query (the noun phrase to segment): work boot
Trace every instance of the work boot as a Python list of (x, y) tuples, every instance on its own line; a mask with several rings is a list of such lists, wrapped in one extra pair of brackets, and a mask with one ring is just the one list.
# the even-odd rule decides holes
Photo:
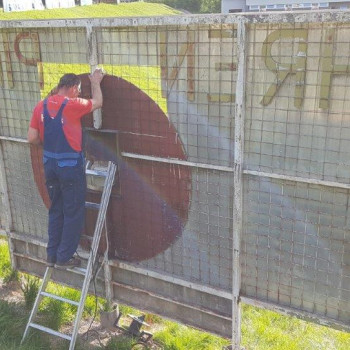
[(47, 256), (46, 265), (49, 267), (54, 267), (55, 263), (56, 263), (56, 257), (51, 256)]
[(55, 267), (59, 269), (69, 269), (82, 266), (81, 265), (81, 260), (74, 257), (72, 257), (72, 258), (65, 262), (56, 262)]

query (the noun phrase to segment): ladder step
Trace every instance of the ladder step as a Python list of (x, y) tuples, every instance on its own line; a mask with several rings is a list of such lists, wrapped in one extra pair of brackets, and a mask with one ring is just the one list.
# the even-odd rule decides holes
[(69, 271), (74, 272), (74, 273), (85, 276), (87, 271), (87, 270), (88, 269), (79, 267), (75, 267), (73, 268), (69, 268), (65, 270)]
[(106, 177), (107, 176), (107, 172), (103, 171), (96, 170), (86, 169), (86, 174), (89, 175), (104, 177)]
[(99, 210), (100, 208), (100, 204), (98, 203), (89, 202), (85, 202), (85, 207), (88, 208)]
[(30, 323), (29, 325), (30, 327), (38, 329), (42, 331), (50, 334), (53, 335), (63, 338), (70, 341), (72, 338), (72, 336), (56, 331), (47, 327), (45, 327), (35, 323)]
[(39, 293), (43, 296), (45, 296), (54, 299), (77, 306), (79, 306), (79, 302), (74, 301), (69, 299), (64, 298), (57, 295), (45, 292), (43, 292)]

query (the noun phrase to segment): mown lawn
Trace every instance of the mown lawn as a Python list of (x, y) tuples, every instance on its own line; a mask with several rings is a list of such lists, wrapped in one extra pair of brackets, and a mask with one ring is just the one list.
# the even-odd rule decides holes
[(0, 12), (0, 20), (33, 20), (56, 19), (66, 19), (89, 18), (127, 17), (167, 16), (180, 14), (181, 12), (165, 5), (152, 3), (140, 2), (135, 2), (133, 3), (123, 3), (118, 5), (114, 4), (106, 4), (104, 3), (87, 6), (77, 6), (73, 8), (61, 9), (39, 10), (16, 12)]

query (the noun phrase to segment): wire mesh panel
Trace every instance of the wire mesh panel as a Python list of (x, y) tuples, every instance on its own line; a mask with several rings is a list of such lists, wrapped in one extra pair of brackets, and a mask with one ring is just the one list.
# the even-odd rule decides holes
[[(106, 71), (114, 77), (109, 84), (109, 91), (104, 90), (103, 128), (118, 130), (120, 151), (124, 161), (120, 168), (120, 183), (125, 202), (121, 222), (115, 224), (123, 227), (113, 242), (115, 257), (133, 261), (139, 261), (141, 266), (205, 284), (230, 290), (232, 281), (229, 272), (232, 261), (231, 235), (232, 225), (232, 172), (209, 169), (211, 165), (230, 166), (233, 160), (232, 138), (236, 65), (235, 32), (234, 24), (223, 25), (169, 26), (126, 28), (103, 28), (97, 32), (100, 61)], [(203, 170), (194, 167), (177, 165), (176, 160), (199, 163), (203, 165)], [(168, 164), (151, 159), (145, 160), (142, 156), (172, 159)], [(149, 98), (153, 102), (144, 102)]]
[(30, 31), (24, 31), (17, 29), (1, 30), (2, 39), (0, 42), (0, 52), (2, 67), (0, 70), (0, 97), (1, 101), (0, 108), (0, 129), (2, 135), (17, 137), (25, 137), (27, 130), (27, 121), (31, 110), (36, 102), (40, 97), (39, 91), (36, 85), (38, 81), (37, 72), (37, 63), (40, 62), (40, 53), (38, 43), (38, 34), (31, 34)]
[[(89, 71), (100, 64), (107, 73), (101, 84), (104, 100), (101, 123), (96, 123), (98, 116), (90, 114), (83, 118), (86, 157), (97, 164), (110, 160), (118, 163), (118, 180), (113, 189), (107, 217), (107, 242), (101, 245), (102, 252), (108, 247), (109, 263), (112, 269), (112, 289), (119, 300), (225, 335), (231, 335), (231, 317), (237, 318), (232, 301), (244, 297), (334, 320), (349, 326), (348, 196), (349, 186), (349, 61), (349, 17), (329, 13), (316, 16), (315, 12), (298, 17), (294, 14), (174, 17), (165, 19), (85, 20), (39, 22), (14, 25), (1, 23), (0, 50), (0, 133), (3, 157), (2, 174), (2, 209), (6, 203), (4, 192), (7, 188), (12, 217), (11, 232), (20, 269), (39, 268), (45, 259), (46, 227), (46, 208), (50, 205), (45, 186), (40, 147), (30, 147), (24, 143), (32, 110), (38, 100), (50, 93), (64, 73), (73, 72), (81, 77), (81, 97), (91, 98)], [(92, 235), (97, 215), (88, 212), (84, 233)], [(26, 243), (33, 235), (37, 249), (27, 250)], [(90, 189), (87, 197), (98, 200), (98, 191)], [(0, 223), (3, 227), (7, 216), (1, 213)], [(243, 171), (243, 192), (239, 185)], [(243, 196), (243, 214), (239, 210)], [(90, 247), (82, 241), (82, 249)]]
[(246, 136), (246, 165), (247, 169), (301, 177), (349, 183), (349, 120), (348, 116), (350, 92), (345, 87), (349, 85), (350, 79), (347, 70), (350, 64), (348, 54), (350, 29), (348, 25), (326, 24), (292, 24), (287, 25), (273, 24), (255, 26), (250, 33), (249, 56), (247, 78), (247, 108), (248, 106)]
[(245, 182), (245, 215), (242, 245), (243, 258), (242, 263), (242, 291), (244, 295), (325, 316), (348, 323), (350, 314), (349, 301), (350, 291), (349, 287), (350, 275), (349, 252), (349, 190), (273, 179), (248, 176)]
[[(86, 31), (79, 29), (68, 29), (64, 28), (56, 29), (49, 28), (44, 29), (27, 28), (29, 29), (16, 29), (2, 30), (2, 39), (0, 45), (0, 56), (2, 57), (3, 67), (0, 71), (0, 97), (1, 101), (0, 108), (0, 125), (1, 135), (15, 137), (25, 138), (27, 133), (29, 121), (33, 108), (38, 101), (49, 92), (48, 88), (56, 86), (62, 73), (61, 63), (65, 64), (64, 71), (80, 71), (78, 67), (72, 67), (73, 63), (80, 66), (87, 62), (86, 39)], [(77, 42), (82, 44), (77, 46)], [(83, 72), (89, 73), (89, 70)]]
[[(22, 90), (14, 91), (9, 82), (4, 81), (1, 98), (8, 103), (7, 94), (13, 94), (16, 103), (23, 98), (28, 103), (22, 114), (13, 113), (12, 105), (3, 104), (3, 115), (10, 116), (2, 119), (1, 134), (5, 138), (4, 159), (9, 180), (7, 184), (13, 218), (14, 256), (18, 256), (19, 269), (34, 268), (32, 260), (43, 261), (45, 257), (44, 247), (46, 239), (46, 209), (50, 204), (46, 191), (41, 160), (41, 148), (19, 144), (9, 138), (25, 138), (32, 110), (38, 100), (47, 96), (64, 73), (73, 72), (80, 75), (82, 82), (82, 97), (91, 98), (90, 82), (87, 76), (93, 63), (99, 63), (107, 73), (101, 85), (104, 99), (101, 128), (95, 131), (93, 115), (88, 115), (83, 121), (86, 137), (86, 157), (93, 162), (112, 160), (118, 162), (118, 184), (113, 191), (108, 214), (108, 243), (110, 260), (127, 261), (126, 269), (138, 268), (147, 277), (150, 271), (158, 278), (149, 287), (142, 276), (116, 270), (114, 280), (118, 285), (140, 288), (172, 300), (174, 293), (178, 294), (178, 301), (195, 307), (185, 318), (187, 323), (196, 312), (201, 327), (214, 329), (221, 334), (229, 334), (230, 303), (225, 293), (225, 298), (216, 295), (217, 291), (229, 292), (231, 288), (232, 242), (233, 149), (232, 143), (236, 72), (236, 32), (234, 23), (222, 25), (180, 25), (119, 27), (79, 28), (65, 28), (59, 27), (4, 30), (12, 35), (11, 40), (21, 37), (11, 60), (19, 67), (16, 79), (27, 83), (29, 98)], [(93, 233), (95, 216), (88, 212), (84, 234)], [(139, 297), (117, 291), (120, 299), (138, 303)], [(169, 278), (176, 278), (184, 284), (178, 291), (169, 287)], [(40, 247), (28, 249), (20, 242), (29, 240), (30, 235)], [(203, 302), (210, 312), (207, 317), (201, 309)], [(190, 283), (198, 284), (196, 291), (190, 291)], [(215, 318), (207, 325), (203, 324), (206, 317)], [(20, 129), (16, 132), (10, 125), (18, 123)], [(89, 191), (88, 198), (96, 198), (94, 191)], [(159, 301), (152, 309), (159, 311)], [(33, 74), (28, 78), (27, 65)], [(203, 294), (204, 286), (212, 288)], [(165, 283), (159, 276), (168, 276)], [(32, 194), (21, 201), (28, 191)], [(34, 187), (32, 173), (31, 162), (34, 170)], [(175, 317), (182, 319), (182, 311)], [(26, 255), (32, 261), (27, 264)]]
[[(232, 165), (233, 159), (233, 153), (232, 140), (236, 74), (236, 44), (235, 40), (236, 30), (233, 24), (227, 25), (218, 25), (191, 27), (178, 31), (169, 29), (166, 34), (162, 34), (162, 40), (167, 40), (166, 50), (166, 60), (164, 60), (163, 74), (167, 83), (165, 87), (167, 96), (170, 119), (175, 125), (185, 145), (189, 160), (207, 164), (226, 166)], [(187, 69), (181, 69), (182, 51), (187, 54)]]
[[(349, 91), (344, 87), (349, 85), (349, 58), (348, 53), (350, 28), (347, 24), (341, 25), (335, 23), (301, 24), (296, 23), (280, 24), (259, 24), (251, 27), (247, 79), (247, 117), (245, 133), (246, 172), (262, 176), (258, 178), (248, 177), (245, 183), (243, 246), (243, 291), (245, 295), (328, 317), (347, 323), (349, 319), (349, 284), (348, 247), (350, 240), (348, 232), (348, 192), (350, 156), (348, 144), (350, 138), (349, 119)], [(291, 182), (269, 178), (284, 177), (296, 180)], [(329, 187), (316, 185), (317, 180), (324, 180)]]
[(28, 146), (22, 143), (7, 141), (2, 141), (3, 145), (3, 150), (4, 162), (6, 166), (7, 189), (9, 194), (9, 198), (12, 221), (12, 229), (16, 232), (29, 235), (46, 238), (47, 224), (47, 215), (42, 201), (37, 190), (33, 177), (33, 173), (31, 165), (31, 159)]
[(234, 95), (236, 74), (236, 57), (235, 40), (236, 32), (232, 23), (228, 25), (196, 26), (182, 26), (123, 28), (112, 30), (108, 28), (97, 32), (98, 39), (98, 51), (103, 53), (100, 58), (101, 62), (108, 73), (127, 80), (149, 95), (159, 106), (165, 114), (165, 118), (172, 122), (183, 144), (188, 160), (219, 165), (231, 165), (233, 159), (232, 140), (234, 105), (235, 99)]
[(7, 194), (7, 186), (5, 174), (5, 165), (3, 161), (2, 150), (2, 146), (0, 142), (0, 145), (0, 176), (0, 230), (4, 230), (8, 229), (8, 218), (6, 217), (6, 213), (8, 209)]
[(230, 290), (232, 282), (231, 272), (232, 266), (232, 177), (231, 173), (223, 173), (202, 169), (194, 169), (192, 173), (191, 195), (188, 214), (188, 220), (181, 235), (169, 249), (149, 260), (141, 263), (143, 266), (178, 276), (183, 278), (226, 290)]

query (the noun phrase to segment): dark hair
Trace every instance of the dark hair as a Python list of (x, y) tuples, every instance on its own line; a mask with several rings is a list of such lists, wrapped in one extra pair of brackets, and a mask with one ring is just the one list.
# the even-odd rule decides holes
[(81, 84), (81, 80), (80, 79), (76, 74), (72, 73), (68, 73), (68, 74), (63, 75), (60, 79), (57, 89), (60, 89), (64, 87), (70, 88), (71, 87)]

